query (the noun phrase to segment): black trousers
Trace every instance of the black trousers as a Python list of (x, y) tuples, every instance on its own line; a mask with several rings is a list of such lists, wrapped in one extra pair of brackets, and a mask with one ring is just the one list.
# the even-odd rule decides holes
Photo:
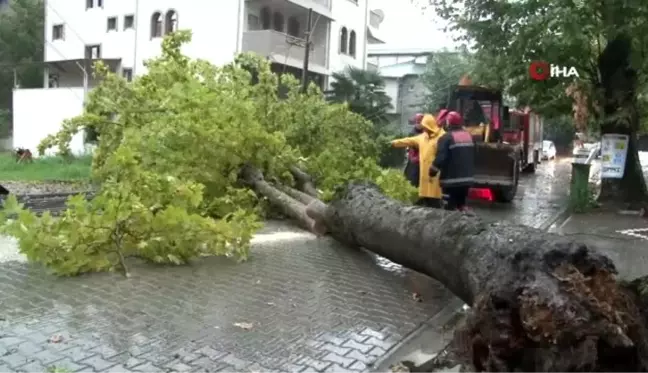
[(412, 186), (416, 187), (420, 186), (419, 185), (420, 166), (419, 163), (415, 163), (408, 160), (404, 172), (405, 176)]
[(441, 208), (443, 207), (443, 203), (442, 199), (432, 198), (423, 197), (419, 198), (415, 205), (418, 206), (432, 208)]
[(452, 210), (463, 209), (466, 205), (466, 200), (468, 195), (469, 187), (459, 186), (455, 187), (447, 187), (443, 188), (444, 192), (448, 195), (448, 202), (446, 206), (446, 210)]

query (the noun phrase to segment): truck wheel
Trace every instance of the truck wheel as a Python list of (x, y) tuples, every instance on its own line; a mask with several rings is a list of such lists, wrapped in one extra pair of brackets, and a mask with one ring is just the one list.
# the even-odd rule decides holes
[[(505, 203), (511, 203), (514, 199), (516, 195), (518, 187), (519, 181), (519, 173), (516, 173), (513, 186), (507, 187), (501, 187), (493, 190), (494, 198), (496, 202)], [(518, 167), (516, 164), (516, 169)]]
[(527, 165), (524, 171), (528, 173), (535, 173), (537, 164), (539, 163), (539, 155), (538, 151), (534, 151), (533, 162), (532, 164)]

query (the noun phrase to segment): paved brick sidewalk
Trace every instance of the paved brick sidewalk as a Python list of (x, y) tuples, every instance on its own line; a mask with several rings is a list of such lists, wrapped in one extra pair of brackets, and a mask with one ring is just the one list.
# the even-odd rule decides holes
[[(258, 236), (249, 263), (236, 264), (221, 258), (209, 258), (192, 266), (178, 267), (157, 267), (149, 265), (133, 265), (133, 277), (129, 279), (110, 274), (94, 274), (76, 278), (60, 279), (45, 275), (42, 270), (25, 264), (9, 240), (0, 241), (0, 316), (0, 371), (43, 371), (52, 367), (71, 370), (116, 372), (131, 371), (284, 371), (289, 372), (322, 371), (371, 371), (370, 363), (384, 356), (390, 348), (438, 312), (454, 297), (434, 280), (407, 270), (384, 259), (345, 247), (330, 239), (318, 239), (283, 223), (273, 222)], [(569, 162), (546, 162), (535, 176), (525, 175), (518, 198), (512, 205), (477, 207), (477, 213), (489, 220), (509, 220), (536, 226), (556, 213), (566, 197), (564, 185), (569, 173)], [(421, 293), (423, 302), (416, 302), (412, 297), (413, 292)], [(253, 324), (250, 331), (235, 325)]]
[[(436, 282), (361, 251), (353, 251), (329, 239), (318, 239), (275, 221), (257, 238), (252, 259), (248, 263), (236, 264), (220, 258), (207, 259), (193, 266), (175, 267), (134, 266), (132, 278), (126, 279), (114, 274), (94, 274), (77, 278), (59, 279), (44, 274), (42, 270), (14, 261), (0, 264), (0, 290), (3, 296), (0, 302), (0, 371), (42, 372), (52, 367), (84, 371), (256, 371), (362, 371), (406, 335), (441, 309), (452, 295)], [(411, 295), (415, 290), (423, 294), (423, 302), (416, 302)], [(235, 326), (236, 322), (253, 324), (250, 330)]]

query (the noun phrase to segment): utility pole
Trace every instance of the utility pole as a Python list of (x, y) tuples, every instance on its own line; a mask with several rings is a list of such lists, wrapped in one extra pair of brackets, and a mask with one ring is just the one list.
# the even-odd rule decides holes
[(302, 90), (304, 93), (307, 91), (308, 83), (308, 73), (310, 53), (311, 44), (312, 22), (312, 15), (313, 11), (312, 8), (309, 8), (307, 20), (307, 26), (305, 34), (305, 51), (304, 56), (302, 76), (301, 78)]

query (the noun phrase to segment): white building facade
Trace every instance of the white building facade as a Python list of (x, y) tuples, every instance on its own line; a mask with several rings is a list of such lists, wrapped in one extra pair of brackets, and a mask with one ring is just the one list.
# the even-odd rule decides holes
[(368, 49), (368, 67), (377, 70), (384, 79), (385, 83), (385, 91), (391, 100), (392, 108), (389, 112), (390, 121), (394, 128), (404, 133), (409, 131), (408, 118), (421, 111), (427, 91), (421, 77), (425, 72), (429, 59), (433, 52), (428, 48), (402, 48), (385, 44), (371, 44)]
[[(160, 54), (162, 37), (167, 33), (180, 29), (191, 29), (193, 40), (182, 48), (188, 57), (205, 59), (217, 65), (229, 63), (239, 52), (253, 52), (268, 58), (276, 72), (287, 72), (300, 76), (303, 69), (308, 12), (312, 9), (311, 47), (308, 70), (309, 78), (324, 87), (329, 86), (329, 75), (350, 66), (366, 69), (368, 39), (375, 42), (369, 30), (370, 18), (373, 14), (372, 26), (377, 27), (375, 12), (371, 12), (367, 0), (165, 0), (45, 0), (45, 44), (43, 89), (14, 89), (13, 108), (14, 147), (30, 148), (34, 153), (42, 138), (59, 130), (63, 120), (81, 114), (86, 93), (99, 83), (92, 78), (91, 66), (94, 61), (101, 60), (114, 71), (129, 79), (147, 72), (143, 62)], [(85, 141), (81, 133), (72, 142), (73, 151), (79, 153), (85, 150)]]

